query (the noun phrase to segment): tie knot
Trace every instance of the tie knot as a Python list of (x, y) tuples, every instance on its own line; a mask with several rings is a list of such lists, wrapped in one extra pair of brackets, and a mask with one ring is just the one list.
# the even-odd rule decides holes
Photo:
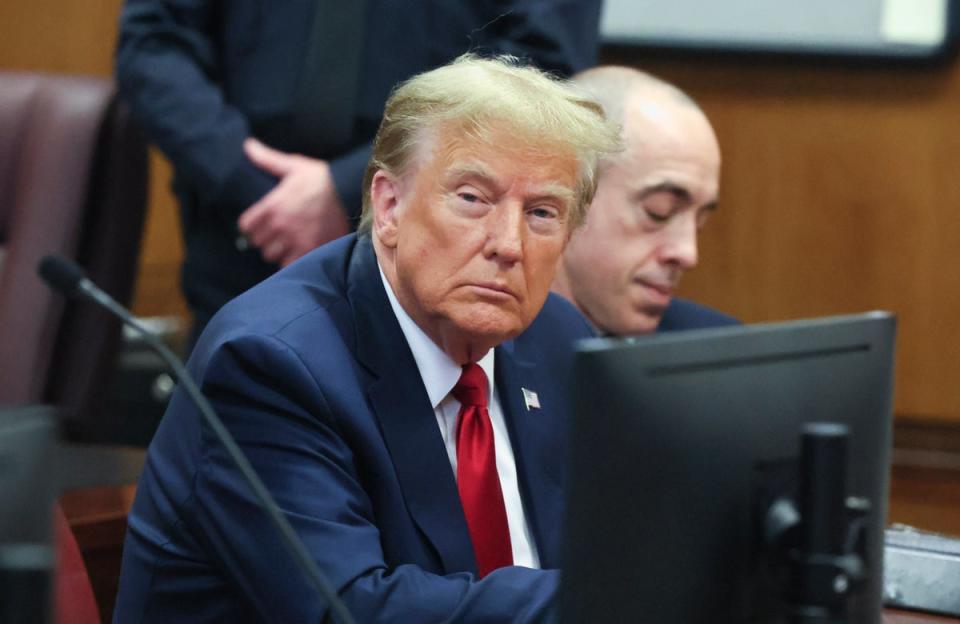
[(481, 367), (475, 363), (469, 363), (463, 367), (463, 372), (452, 392), (455, 398), (463, 405), (487, 407), (488, 403), (487, 395), (488, 391), (488, 383), (486, 375)]

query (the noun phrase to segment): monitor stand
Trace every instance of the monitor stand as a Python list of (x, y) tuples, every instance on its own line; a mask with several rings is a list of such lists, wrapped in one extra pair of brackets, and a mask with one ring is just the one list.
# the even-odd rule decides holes
[(844, 623), (848, 621), (848, 601), (864, 587), (869, 567), (865, 564), (866, 530), (864, 521), (870, 508), (869, 500), (847, 496), (847, 474), (849, 429), (844, 425), (833, 423), (810, 423), (803, 427), (796, 494), (781, 492), (762, 514), (764, 557), (769, 580), (787, 621), (801, 624)]

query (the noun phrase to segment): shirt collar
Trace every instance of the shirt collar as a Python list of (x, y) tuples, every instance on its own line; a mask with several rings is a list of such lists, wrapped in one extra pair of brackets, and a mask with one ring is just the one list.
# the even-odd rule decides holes
[[(459, 379), (462, 371), (461, 367), (433, 342), (405, 311), (397, 299), (378, 262), (378, 270), (392, 309), (412, 353), (432, 406), (435, 409), (451, 391)], [(488, 397), (493, 397), (493, 389), (495, 350), (491, 349), (476, 363), (483, 369), (488, 381)]]

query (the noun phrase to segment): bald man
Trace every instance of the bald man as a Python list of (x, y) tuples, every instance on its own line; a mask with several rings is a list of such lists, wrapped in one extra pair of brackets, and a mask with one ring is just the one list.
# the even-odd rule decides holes
[(577, 306), (600, 333), (614, 335), (646, 334), (657, 330), (686, 329), (737, 323), (733, 318), (690, 302), (674, 299), (674, 292), (683, 273), (698, 263), (697, 234), (717, 207), (721, 156), (716, 136), (704, 113), (694, 101), (676, 87), (650, 75), (628, 67), (601, 66), (579, 74), (574, 79), (600, 102), (609, 118), (620, 125), (625, 151), (611, 156), (601, 165), (598, 189), (583, 227), (575, 232), (563, 256), (553, 289)]

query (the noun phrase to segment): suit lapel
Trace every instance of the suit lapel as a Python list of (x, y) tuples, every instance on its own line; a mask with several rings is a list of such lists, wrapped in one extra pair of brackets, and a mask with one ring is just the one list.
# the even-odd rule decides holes
[[(549, 380), (537, 374), (537, 368), (516, 356), (513, 342), (497, 348), (495, 377), (502, 408), (510, 435), (525, 514), (535, 539), (542, 568), (554, 568), (559, 566), (560, 528), (563, 503), (562, 475), (564, 452), (562, 442), (566, 424), (562, 419), (561, 397)], [(528, 409), (523, 394), (523, 388), (536, 392), (540, 407)]]
[(391, 308), (382, 284), (370, 238), (365, 236), (359, 239), (351, 260), (348, 278), (348, 297), (356, 322), (357, 359), (373, 374), (374, 379), (368, 388), (367, 397), (383, 431), (411, 517), (438, 553), (446, 573), (461, 571), (476, 571), (476, 563), (453, 472), (441, 437), (433, 410), (412, 354)]

